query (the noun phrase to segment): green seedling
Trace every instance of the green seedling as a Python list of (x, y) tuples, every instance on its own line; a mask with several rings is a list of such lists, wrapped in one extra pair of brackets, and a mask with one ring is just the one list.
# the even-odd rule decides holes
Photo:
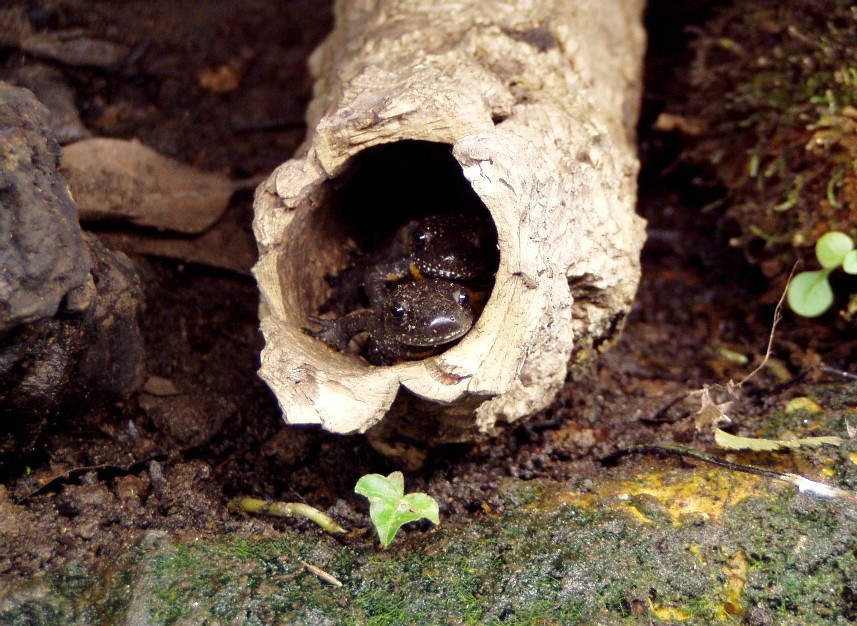
[(404, 478), (401, 472), (395, 471), (386, 477), (379, 474), (369, 474), (360, 478), (355, 487), (355, 492), (368, 498), (370, 503), (370, 518), (378, 534), (381, 545), (386, 548), (391, 542), (402, 525), (422, 519), (427, 519), (435, 525), (439, 524), (439, 507), (436, 501), (425, 493), (416, 493), (404, 494)]
[(816, 317), (827, 311), (833, 303), (834, 295), (828, 277), (835, 270), (841, 267), (846, 273), (857, 274), (857, 252), (854, 248), (854, 241), (846, 234), (839, 231), (830, 231), (816, 241), (815, 254), (823, 269), (803, 272), (795, 275), (788, 287), (787, 300), (790, 308), (796, 313), (804, 317)]

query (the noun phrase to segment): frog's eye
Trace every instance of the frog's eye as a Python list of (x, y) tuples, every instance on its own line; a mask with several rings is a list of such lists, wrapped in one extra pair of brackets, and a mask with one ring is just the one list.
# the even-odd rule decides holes
[(394, 317), (398, 319), (404, 318), (407, 312), (406, 307), (402, 303), (398, 302), (390, 305), (388, 310), (390, 314)]
[(469, 298), (467, 292), (462, 289), (457, 289), (453, 295), (453, 297), (460, 307), (461, 306), (463, 308), (468, 306), (469, 302)]
[(414, 232), (413, 239), (413, 244), (415, 248), (420, 249), (424, 249), (428, 244), (432, 236), (432, 232), (429, 228), (425, 227), (421, 227)]

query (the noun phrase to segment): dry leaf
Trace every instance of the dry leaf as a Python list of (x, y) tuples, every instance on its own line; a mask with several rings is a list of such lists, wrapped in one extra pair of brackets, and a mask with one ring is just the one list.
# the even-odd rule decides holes
[[(706, 431), (722, 424), (730, 423), (731, 420), (726, 413), (733, 403), (733, 400), (717, 403), (712, 399), (709, 386), (705, 385), (698, 393), (700, 394), (700, 410), (696, 413), (695, 424), (697, 431)], [(733, 388), (730, 380), (730, 384), (727, 388), (727, 392), (731, 397), (735, 397)]]
[(655, 130), (666, 132), (677, 130), (686, 135), (691, 136), (700, 136), (706, 129), (704, 121), (699, 119), (665, 112), (660, 113), (653, 126)]
[(212, 70), (207, 68), (202, 70), (198, 76), (198, 81), (199, 85), (215, 93), (222, 94), (229, 93), (236, 90), (240, 84), (240, 76), (232, 66), (226, 64)]
[(240, 82), (247, 64), (255, 55), (252, 49), (244, 48), (239, 54), (226, 63), (214, 69), (206, 68), (199, 72), (197, 78), (200, 86), (218, 94), (223, 94), (233, 92), (240, 86)]
[(257, 248), (250, 228), (229, 211), (224, 218), (201, 235), (191, 236), (161, 236), (154, 234), (125, 232), (114, 229), (101, 231), (94, 229), (100, 240), (108, 247), (130, 253), (143, 254), (178, 259), (190, 263), (196, 263), (226, 269), (248, 275), (257, 258)]
[(60, 168), (68, 181), (70, 190), (78, 206), (81, 221), (113, 220), (127, 221), (137, 225), (186, 233), (198, 233), (207, 229), (222, 216), (235, 189), (243, 185), (218, 174), (203, 172), (164, 156), (134, 140), (130, 141), (104, 138), (93, 138), (65, 146)]
[(130, 54), (130, 46), (90, 36), (83, 29), (71, 29), (46, 33), (35, 33), (23, 38), (20, 42), (21, 49), (33, 55), (54, 60), (69, 66), (90, 66), (108, 69), (119, 66)]

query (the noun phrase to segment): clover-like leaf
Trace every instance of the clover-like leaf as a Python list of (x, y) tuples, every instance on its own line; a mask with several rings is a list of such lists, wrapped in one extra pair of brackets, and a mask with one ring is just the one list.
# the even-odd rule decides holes
[(845, 272), (849, 274), (857, 274), (857, 250), (852, 250), (846, 254), (842, 264), (842, 267)]
[(823, 268), (829, 269), (836, 268), (842, 265), (848, 253), (854, 249), (854, 241), (846, 234), (839, 231), (830, 231), (818, 239), (815, 248), (816, 256)]
[(793, 277), (789, 285), (787, 293), (787, 301), (791, 310), (804, 317), (815, 317), (820, 315), (830, 308), (834, 300), (833, 292), (827, 277), (831, 270), (827, 269), (814, 271), (802, 272)]
[(370, 517), (379, 537), (382, 546), (387, 548), (402, 525), (425, 518), (435, 524), (439, 524), (439, 507), (436, 501), (426, 494), (417, 492), (404, 495), (404, 478), (401, 472), (396, 471), (385, 477), (379, 474), (370, 474), (360, 478), (355, 487), (355, 492), (368, 498), (370, 503)]

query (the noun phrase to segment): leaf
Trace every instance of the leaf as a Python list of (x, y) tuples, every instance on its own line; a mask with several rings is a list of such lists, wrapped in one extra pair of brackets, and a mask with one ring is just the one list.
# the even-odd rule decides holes
[(735, 450), (772, 451), (787, 449), (794, 450), (804, 447), (814, 448), (824, 445), (838, 446), (846, 442), (845, 440), (834, 436), (813, 437), (790, 440), (779, 440), (743, 437), (730, 434), (716, 427), (714, 431), (716, 445), (724, 449)]
[(404, 478), (401, 472), (396, 471), (385, 477), (379, 474), (371, 474), (361, 477), (358, 481), (355, 487), (355, 492), (366, 497), (371, 501), (375, 498), (379, 498), (385, 500), (394, 500), (402, 498), (404, 494)]
[(440, 523), (439, 516), (439, 507), (437, 502), (431, 497), (423, 493), (416, 492), (416, 493), (407, 494), (404, 498), (408, 503), (411, 511), (415, 514), (419, 514), (420, 518), (424, 518), (436, 525)]
[[(730, 423), (731, 421), (726, 412), (729, 410), (733, 402), (732, 400), (717, 403), (712, 399), (709, 385), (704, 385), (700, 393), (700, 409), (697, 413), (695, 419), (695, 426), (698, 431), (706, 431), (717, 426), (717, 425)], [(732, 398), (733, 396), (731, 388), (726, 391)]]
[(846, 255), (854, 249), (854, 244), (852, 239), (844, 233), (839, 231), (830, 231), (819, 238), (816, 243), (815, 250), (816, 256), (823, 268), (829, 269), (836, 268), (842, 265)]
[(857, 274), (857, 250), (852, 250), (846, 254), (842, 264), (843, 269), (846, 273), (851, 274)]
[(815, 317), (821, 315), (832, 305), (834, 297), (827, 276), (831, 270), (827, 269), (798, 273), (791, 281), (788, 288), (787, 299), (789, 306), (794, 312), (804, 317)]
[(68, 181), (70, 190), (78, 206), (81, 219), (93, 221), (102, 219), (127, 221), (137, 225), (186, 233), (198, 233), (207, 229), (223, 215), (233, 193), (241, 184), (219, 174), (204, 172), (166, 157), (136, 141), (101, 138), (93, 138), (65, 146), (60, 167)]
[(385, 477), (379, 474), (370, 474), (360, 478), (355, 487), (355, 492), (368, 498), (370, 503), (370, 518), (377, 531), (381, 545), (386, 548), (391, 542), (402, 525), (425, 518), (435, 524), (439, 524), (439, 508), (437, 502), (427, 494), (419, 493), (404, 494), (404, 478), (401, 472), (396, 471)]

